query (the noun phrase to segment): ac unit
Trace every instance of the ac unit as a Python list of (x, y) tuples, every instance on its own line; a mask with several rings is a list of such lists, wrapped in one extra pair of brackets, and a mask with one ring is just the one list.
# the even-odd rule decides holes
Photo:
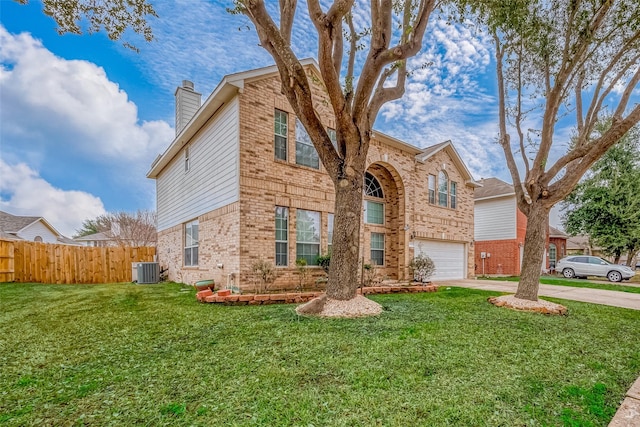
[(159, 282), (159, 264), (156, 262), (141, 262), (137, 264), (137, 284), (153, 284)]

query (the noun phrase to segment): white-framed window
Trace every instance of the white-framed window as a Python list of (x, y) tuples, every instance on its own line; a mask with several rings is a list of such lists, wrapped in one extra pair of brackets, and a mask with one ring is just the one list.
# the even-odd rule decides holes
[(274, 148), (275, 158), (277, 159), (287, 161), (288, 134), (288, 114), (282, 110), (275, 109), (274, 118)]
[(451, 180), (450, 185), (450, 206), (452, 209), (456, 209), (457, 205), (457, 183)]
[[(384, 224), (384, 201), (365, 200), (365, 213), (364, 217), (367, 224)], [(365, 196), (378, 199), (384, 200), (384, 196), (381, 185), (375, 176), (368, 172), (365, 173), (364, 190)]]
[(327, 128), (327, 133), (336, 151), (338, 150), (337, 145), (337, 135), (336, 130), (329, 128)]
[(334, 215), (333, 213), (329, 213), (327, 219), (327, 232), (328, 248), (328, 252), (331, 253), (332, 247), (333, 234), (334, 222)]
[(435, 199), (436, 189), (436, 179), (435, 175), (430, 174), (428, 177), (428, 194), (429, 202), (430, 204), (434, 204), (436, 203)]
[(275, 211), (275, 250), (276, 266), (288, 266), (288, 231), (289, 211), (287, 207), (276, 206)]
[(43, 238), (42, 237), (38, 235), (39, 236), (35, 236), (34, 238), (34, 242), (43, 242)]
[(385, 252), (384, 247), (385, 247), (384, 243), (385, 237), (384, 233), (371, 233), (370, 252), (370, 256), (372, 264), (380, 266), (384, 265), (384, 256)]
[(194, 220), (185, 224), (184, 231), (184, 237), (185, 235), (184, 244), (184, 266), (198, 266), (198, 252), (199, 230), (198, 232), (199, 225), (198, 220)]
[(308, 265), (317, 265), (317, 258), (320, 254), (320, 212), (298, 209), (296, 212), (296, 259), (305, 259)]
[(187, 146), (186, 148), (185, 146), (184, 157), (184, 168), (185, 172), (188, 172), (190, 169), (190, 153), (189, 146)]
[(296, 118), (296, 164), (307, 166), (312, 168), (319, 169), (319, 159), (318, 154), (306, 130), (300, 120)]
[(446, 207), (448, 206), (448, 189), (449, 185), (447, 173), (443, 171), (440, 171), (438, 177), (438, 202), (439, 206)]

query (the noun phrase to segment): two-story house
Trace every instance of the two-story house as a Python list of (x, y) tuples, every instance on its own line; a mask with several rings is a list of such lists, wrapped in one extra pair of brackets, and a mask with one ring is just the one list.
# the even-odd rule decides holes
[[(496, 178), (479, 179), (481, 186), (475, 192), (474, 236), (475, 240), (475, 275), (520, 275), (527, 224), (527, 218), (517, 207), (515, 190), (512, 185)], [(546, 271), (553, 270), (557, 261), (565, 256), (567, 235), (554, 227), (548, 226), (546, 240), (546, 249), (541, 264), (541, 270)]]
[[(282, 93), (277, 68), (273, 66), (226, 76), (202, 105), (192, 83), (186, 81), (176, 91), (176, 137), (164, 153), (155, 160), (147, 176), (157, 181), (158, 259), (163, 268), (168, 268), (168, 279), (188, 282), (212, 278), (223, 286), (232, 285), (250, 289), (251, 267), (258, 259), (270, 262), (279, 272), (274, 287), (287, 287), (297, 283), (295, 260), (304, 258), (315, 276), (323, 273), (319, 267), (314, 268), (317, 256), (329, 252), (331, 247), (335, 196), (332, 181), (322, 166), (312, 142)], [(436, 266), (435, 279), (464, 278), (474, 274), (473, 219), (473, 196), (476, 183), (450, 141), (434, 145), (426, 141), (415, 141), (430, 148), (422, 149), (375, 131), (368, 155), (361, 233), (361, 264), (374, 264), (378, 277), (395, 280), (408, 279), (408, 263), (417, 253), (426, 253), (434, 259)], [(315, 60), (303, 60), (312, 88), (316, 112), (332, 134), (335, 121)]]

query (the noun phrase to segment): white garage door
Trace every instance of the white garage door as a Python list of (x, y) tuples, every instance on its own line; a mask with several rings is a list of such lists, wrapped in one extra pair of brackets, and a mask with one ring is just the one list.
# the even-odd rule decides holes
[(436, 280), (449, 279), (463, 279), (466, 277), (465, 258), (465, 244), (448, 242), (424, 240), (415, 240), (414, 251), (416, 255), (421, 254), (427, 255), (434, 261), (436, 269), (432, 279)]

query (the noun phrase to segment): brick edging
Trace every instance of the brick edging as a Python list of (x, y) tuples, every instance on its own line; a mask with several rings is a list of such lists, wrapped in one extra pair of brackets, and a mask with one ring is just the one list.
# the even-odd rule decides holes
[[(302, 292), (267, 294), (233, 294), (228, 290), (222, 290), (214, 293), (211, 289), (206, 289), (196, 293), (197, 300), (203, 303), (215, 303), (229, 305), (263, 305), (270, 304), (303, 303), (309, 301), (314, 298), (321, 296), (324, 292)], [(396, 293), (409, 293), (434, 292), (438, 290), (438, 285), (419, 285), (417, 286), (379, 286), (359, 288), (357, 293), (366, 295), (371, 294)]]
[(624, 400), (611, 421), (608, 426), (611, 427), (632, 427), (640, 425), (640, 376), (627, 392)]

